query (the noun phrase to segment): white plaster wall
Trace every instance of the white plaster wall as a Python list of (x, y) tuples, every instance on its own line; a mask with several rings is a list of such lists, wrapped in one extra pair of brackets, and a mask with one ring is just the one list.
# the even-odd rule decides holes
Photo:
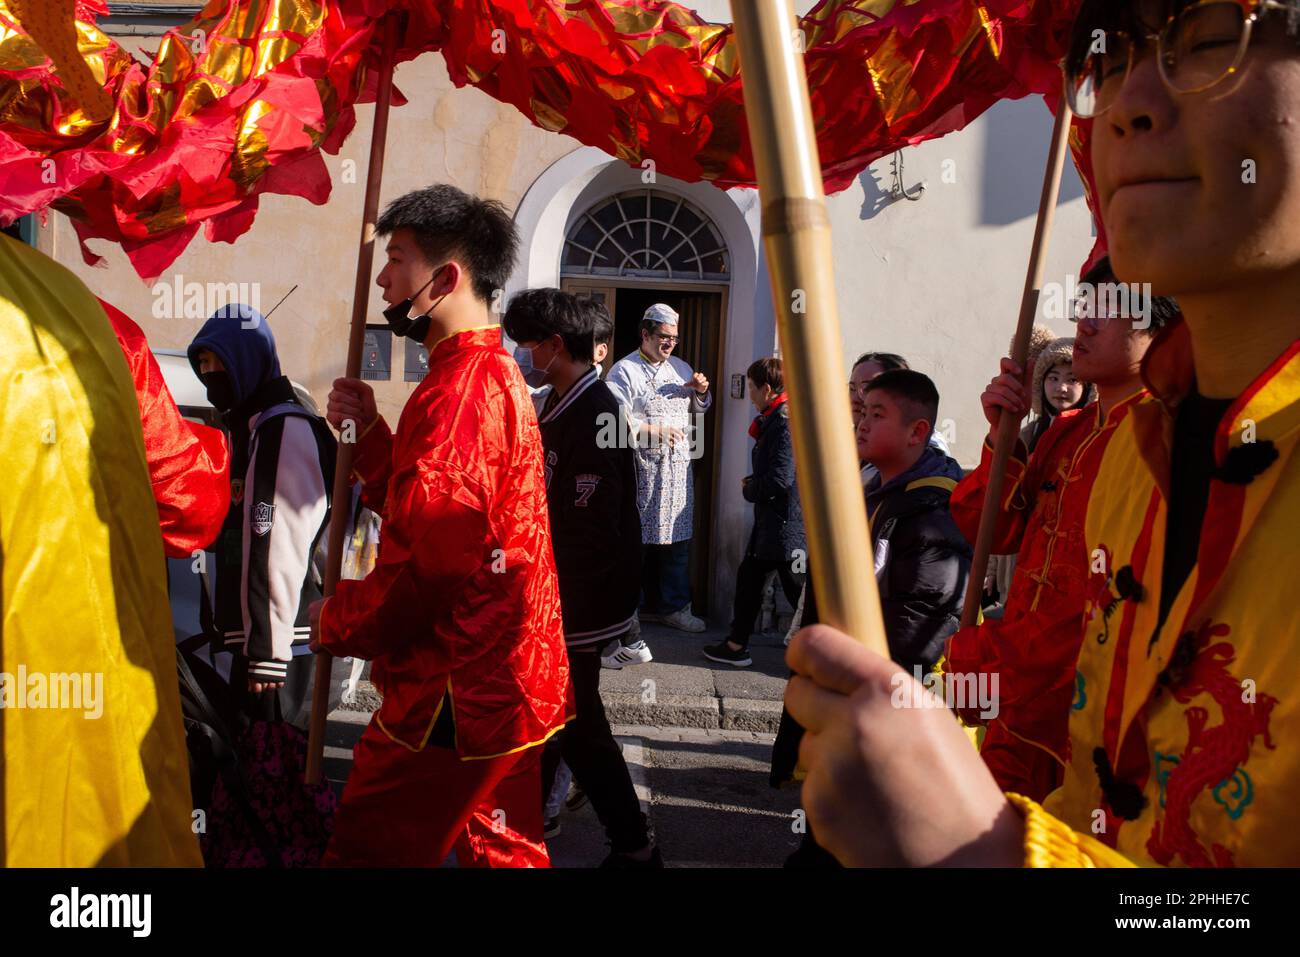
[[(897, 352), (935, 380), (941, 395), (940, 419), (952, 419), (953, 454), (965, 467), (975, 466), (986, 427), (977, 399), (1007, 348), (1017, 320), (1051, 128), (1051, 116), (1041, 98), (999, 104), (964, 131), (904, 151), (904, 185), (925, 181), (928, 185), (917, 202), (888, 197), (892, 184), (889, 156), (876, 162), (848, 189), (830, 198), (828, 205), (836, 238), (834, 266), (841, 317), (846, 379), (853, 357), (867, 350)], [(1044, 282), (1063, 281), (1066, 273), (1076, 273), (1093, 244), (1091, 221), (1074, 168), (1068, 162), (1044, 273)], [(1072, 334), (1069, 322), (1047, 322), (1061, 335)], [(943, 182), (946, 170), (956, 182)]]

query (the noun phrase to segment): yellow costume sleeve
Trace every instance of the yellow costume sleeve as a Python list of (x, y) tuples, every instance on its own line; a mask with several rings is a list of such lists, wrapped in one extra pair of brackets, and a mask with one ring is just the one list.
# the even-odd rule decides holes
[(1024, 817), (1024, 866), (1031, 868), (1130, 868), (1136, 866), (1122, 855), (1091, 837), (1075, 831), (1045, 811), (1035, 802), (1021, 795), (1008, 793), (1006, 798)]
[(6, 866), (202, 865), (197, 839), (191, 828), (191, 804), (159, 519), (146, 466), (139, 409), (126, 363), (103, 310), (75, 275), (22, 243), (0, 235), (0, 567), (0, 854)]

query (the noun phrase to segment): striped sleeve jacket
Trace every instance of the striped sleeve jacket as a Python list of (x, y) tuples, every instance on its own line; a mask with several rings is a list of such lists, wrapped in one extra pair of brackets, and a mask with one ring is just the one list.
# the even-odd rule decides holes
[(283, 682), (293, 655), (308, 654), (310, 604), (322, 595), (313, 560), (327, 525), (329, 482), (333, 455), (332, 440), (322, 422), (287, 404), (270, 408), (255, 420), (243, 494), (242, 565), (240, 596), (244, 634), (234, 639), (242, 643), (249, 662), (249, 677)]

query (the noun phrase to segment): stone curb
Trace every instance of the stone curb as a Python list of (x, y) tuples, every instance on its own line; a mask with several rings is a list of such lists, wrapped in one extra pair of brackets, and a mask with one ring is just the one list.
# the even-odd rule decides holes
[[(660, 693), (647, 700), (646, 694), (621, 691), (602, 691), (608, 722), (618, 725), (715, 729), (776, 733), (779, 727), (782, 705), (781, 701), (706, 695), (683, 695)], [(368, 716), (380, 706), (381, 698), (371, 682), (361, 681), (355, 699), (342, 705), (335, 714), (340, 716), (344, 713), (368, 720)]]

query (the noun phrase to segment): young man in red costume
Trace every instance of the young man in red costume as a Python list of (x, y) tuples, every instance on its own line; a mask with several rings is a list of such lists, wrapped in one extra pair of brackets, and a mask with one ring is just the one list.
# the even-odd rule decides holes
[[(1094, 479), (1108, 441), (1133, 404), (1144, 395), (1139, 363), (1156, 333), (1176, 317), (1176, 304), (1161, 296), (1136, 304), (1133, 316), (1112, 315), (1092, 305), (1114, 297), (1090, 296), (1080, 303), (1072, 360), (1075, 376), (1096, 386), (1098, 399), (1084, 408), (1062, 411), (1028, 456), (1021, 441), (1008, 463), (993, 547), (995, 553), (1018, 553), (1003, 616), (960, 631), (950, 639), (945, 670), (958, 675), (985, 673), (998, 676), (998, 710), (988, 718), (981, 753), (1001, 788), (1040, 801), (1059, 784), (1066, 745), (1068, 707), (1072, 701), (1090, 556), (1084, 542), (1084, 518)], [(1024, 416), (1030, 397), (1013, 361), (1003, 358), (1001, 371), (980, 398), (991, 429), (978, 467), (960, 482), (950, 501), (950, 510), (966, 538), (974, 542), (988, 482), (993, 442), (1002, 413)], [(1083, 289), (1117, 282), (1105, 258), (1082, 278)], [(979, 715), (967, 709), (967, 720), (980, 720)]]
[(378, 561), (368, 578), (341, 582), (334, 596), (313, 608), (318, 647), (333, 654), (369, 658), (384, 701), (357, 746), (325, 864), (439, 866), (454, 847), (461, 866), (549, 866), (539, 802), (541, 744), (565, 724), (568, 668), (545, 494), (542, 447), (535, 412), (518, 365), (501, 346), (501, 331), (490, 305), (513, 269), (518, 241), (510, 215), (501, 205), (440, 185), (406, 194), (390, 205), (378, 222), (378, 235), (388, 237), (387, 263), (378, 276), (393, 331), (423, 343), (429, 352), (427, 376), (410, 396), (394, 434), (377, 412), (371, 387), (359, 380), (337, 379), (329, 398), (328, 417), (345, 441), (356, 441), (353, 478), (362, 481), (364, 503), (384, 517)]

